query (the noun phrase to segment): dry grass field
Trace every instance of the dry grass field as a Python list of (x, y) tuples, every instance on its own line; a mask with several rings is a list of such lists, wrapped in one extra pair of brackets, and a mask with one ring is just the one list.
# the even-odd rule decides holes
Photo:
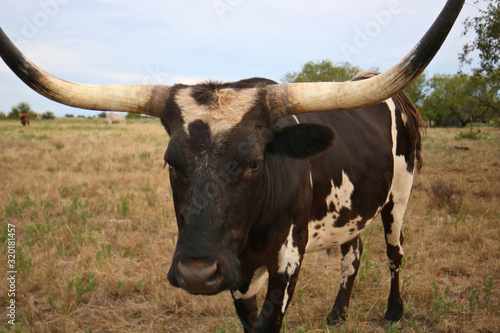
[[(163, 158), (168, 138), (158, 120), (139, 119), (122, 126), (105, 127), (101, 119), (57, 119), (50, 121), (32, 121), (31, 127), (21, 127), (18, 121), (0, 121), (0, 267), (4, 272), (0, 290), (4, 303), (0, 312), (1, 332), (242, 332), (234, 310), (230, 294), (226, 292), (215, 296), (194, 296), (170, 286), (166, 277), (176, 240), (177, 232), (167, 171), (163, 169)], [(307, 254), (295, 294), (283, 325), (283, 332), (500, 332), (500, 129), (483, 128), (488, 134), (477, 140), (457, 140), (460, 129), (428, 129), (423, 144), (424, 170), (416, 178), (404, 225), (405, 257), (401, 283), (403, 298), (406, 304), (404, 320), (391, 326), (383, 320), (389, 286), (389, 274), (381, 224), (375, 222), (363, 236), (365, 247), (360, 272), (354, 288), (348, 321), (335, 327), (326, 327), (325, 317), (331, 309), (339, 283), (339, 252)], [(7, 286), (8, 224), (15, 225), (16, 253), (16, 326), (7, 325)]]

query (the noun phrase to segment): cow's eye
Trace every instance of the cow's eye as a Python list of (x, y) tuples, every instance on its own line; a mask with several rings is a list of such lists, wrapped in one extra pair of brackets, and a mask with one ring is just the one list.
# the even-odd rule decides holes
[(176, 172), (175, 171), (175, 170), (173, 166), (172, 166), (168, 160), (165, 160), (165, 163), (164, 168), (168, 163), (168, 169), (170, 173)]
[(248, 168), (248, 170), (250, 173), (254, 173), (258, 171), (262, 168), (263, 162), (262, 160), (256, 160), (252, 162), (251, 162)]

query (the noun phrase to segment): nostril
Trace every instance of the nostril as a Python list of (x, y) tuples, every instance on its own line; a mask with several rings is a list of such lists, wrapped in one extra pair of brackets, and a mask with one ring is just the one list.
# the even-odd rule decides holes
[(186, 264), (181, 261), (179, 261), (178, 265), (178, 269), (181, 276), (184, 281), (201, 282), (207, 282), (217, 271), (217, 262), (209, 263), (199, 260), (194, 261), (190, 261), (189, 264)]
[(203, 294), (210, 295), (215, 294), (227, 289), (233, 288), (239, 280), (239, 275), (234, 276), (228, 273), (228, 266), (223, 258), (198, 258), (186, 257), (182, 258), (176, 257), (168, 274), (168, 278), (172, 286), (179, 287), (192, 294)]

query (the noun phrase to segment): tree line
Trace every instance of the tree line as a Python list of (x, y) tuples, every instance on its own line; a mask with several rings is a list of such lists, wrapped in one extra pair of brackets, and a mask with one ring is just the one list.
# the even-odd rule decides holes
[[(19, 119), (20, 114), (27, 113), (28, 113), (31, 119), (35, 119), (38, 115), (33, 111), (28, 103), (24, 102), (20, 102), (20, 103), (12, 107), (11, 111), (7, 114), (3, 113), (5, 112), (0, 112), (0, 118), (15, 119)], [(47, 111), (41, 115), (42, 120), (43, 119), (54, 119), (55, 117), (54, 113), (50, 111)]]
[[(12, 107), (11, 111), (7, 114), (1, 111), (0, 112), (0, 119), (19, 119), (21, 113), (28, 113), (31, 119), (36, 119), (38, 116), (28, 103), (24, 102), (20, 102), (20, 103)], [(41, 115), (40, 119), (56, 119), (55, 114), (51, 111), (47, 111)], [(106, 118), (107, 113), (103, 111), (93, 116), (88, 116), (89, 119), (94, 118)], [(137, 119), (145, 116), (138, 114), (132, 113), (128, 113), (126, 117), (129, 119)], [(73, 118), (76, 117), (72, 114), (65, 114), (65, 118)], [(79, 118), (85, 118), (85, 116), (76, 116)]]

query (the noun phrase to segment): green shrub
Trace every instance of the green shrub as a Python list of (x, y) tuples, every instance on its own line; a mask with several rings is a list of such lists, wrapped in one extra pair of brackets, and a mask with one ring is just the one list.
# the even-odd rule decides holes
[(471, 129), (469, 130), (460, 132), (455, 138), (457, 140), (461, 140), (465, 139), (472, 140), (477, 140), (481, 139), (486, 140), (492, 139), (491, 138), (490, 134), (486, 132), (482, 132), (481, 130), (474, 131)]

